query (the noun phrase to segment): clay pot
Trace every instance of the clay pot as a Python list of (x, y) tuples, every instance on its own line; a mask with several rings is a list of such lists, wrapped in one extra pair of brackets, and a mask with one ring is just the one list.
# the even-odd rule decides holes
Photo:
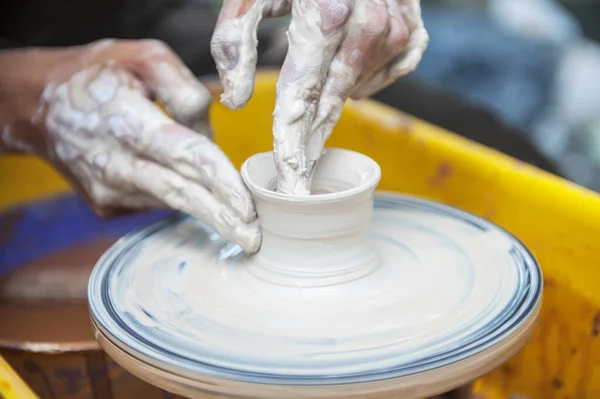
[(297, 287), (332, 286), (363, 277), (373, 271), (378, 266), (380, 259), (368, 236), (373, 210), (373, 192), (381, 177), (380, 167), (368, 157), (349, 151), (336, 149), (327, 151), (315, 173), (312, 189), (314, 195), (300, 197), (281, 194), (274, 191), (276, 173), (272, 153), (256, 154), (244, 163), (241, 170), (242, 178), (253, 196), (262, 231), (262, 245), (253, 262), (249, 263), (252, 273), (259, 278), (277, 285)]

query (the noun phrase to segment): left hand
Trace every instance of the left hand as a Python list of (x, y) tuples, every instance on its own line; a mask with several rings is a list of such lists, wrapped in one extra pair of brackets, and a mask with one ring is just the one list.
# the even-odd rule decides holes
[(279, 192), (295, 194), (308, 194), (313, 170), (322, 152), (324, 144), (339, 119), (346, 98), (360, 99), (375, 93), (416, 68), (430, 40), (421, 18), (420, 0), (224, 0), (211, 45), (224, 89), (221, 101), (230, 108), (242, 108), (252, 95), (257, 56), (256, 30), (262, 18), (283, 16), (291, 11), (292, 17), (288, 33), (289, 47), (277, 86), (277, 97), (273, 123), (274, 149), (278, 171)]
[[(226, 240), (237, 243), (248, 253), (254, 253), (260, 248), (261, 236), (252, 199), (238, 172), (228, 158), (210, 138), (212, 131), (209, 121), (208, 108), (211, 102), (211, 94), (190, 72), (172, 50), (162, 43), (154, 41), (123, 41), (106, 40), (83, 46), (60, 49), (25, 49), (0, 53), (0, 147), (9, 151), (33, 153), (47, 160), (69, 180), (99, 216), (110, 216), (127, 211), (158, 208), (171, 208), (188, 214), (209, 225)], [(166, 115), (156, 103), (157, 99), (174, 119)]]

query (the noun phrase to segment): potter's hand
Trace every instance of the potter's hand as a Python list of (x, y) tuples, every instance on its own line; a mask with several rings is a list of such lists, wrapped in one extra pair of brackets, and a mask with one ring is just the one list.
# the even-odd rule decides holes
[[(211, 131), (208, 121), (209, 92), (188, 70), (168, 47), (157, 41), (104, 41), (87, 46), (62, 50), (28, 50), (0, 53), (0, 78), (2, 87), (7, 89), (0, 99), (0, 119), (5, 149), (36, 153), (50, 161), (69, 178), (87, 197), (96, 212), (104, 216), (126, 209), (139, 209), (169, 207), (189, 214), (209, 224), (224, 238), (235, 242), (248, 252), (256, 252), (260, 244), (260, 235), (251, 198), (232, 163), (210, 139)], [(154, 98), (163, 104), (176, 121), (170, 119), (152, 102)]]
[(217, 64), (224, 89), (221, 101), (231, 108), (243, 107), (252, 94), (257, 54), (256, 28), (262, 17), (278, 17), (291, 11), (292, 18), (288, 33), (289, 48), (278, 83), (273, 129), (275, 154), (279, 175), (279, 190), (287, 193), (307, 194), (313, 169), (322, 152), (324, 144), (340, 116), (343, 104), (348, 97), (356, 99), (368, 96), (415, 69), (430, 40), (421, 20), (420, 0), (225, 0), (212, 41), (212, 52)]

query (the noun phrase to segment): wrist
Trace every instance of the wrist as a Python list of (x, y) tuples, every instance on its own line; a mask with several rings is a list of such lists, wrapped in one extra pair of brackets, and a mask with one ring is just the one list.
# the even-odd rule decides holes
[(67, 59), (69, 50), (48, 50), (31, 48), (33, 49), (5, 50), (0, 52), (0, 152), (31, 153), (43, 155), (47, 147), (44, 109), (40, 105), (40, 99), (47, 85), (60, 76), (54, 76), (58, 66)]

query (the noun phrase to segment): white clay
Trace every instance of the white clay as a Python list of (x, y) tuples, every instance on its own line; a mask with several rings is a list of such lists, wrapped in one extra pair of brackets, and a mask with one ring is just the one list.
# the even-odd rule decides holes
[[(309, 195), (312, 172), (321, 153), (312, 158), (307, 158), (306, 147), (312, 132), (312, 124), (319, 107), (320, 91), (327, 77), (327, 73), (344, 32), (340, 29), (334, 30), (326, 36), (322, 28), (323, 20), (317, 1), (294, 1), (292, 12), (294, 16), (291, 21), (288, 32), (289, 50), (278, 81), (276, 103), (273, 115), (273, 133), (275, 161), (278, 165), (278, 191), (296, 195)], [(335, 0), (330, 3), (334, 14), (340, 14), (333, 19), (342, 26), (350, 12), (350, 2), (341, 0)], [(319, 144), (322, 150), (324, 137)]]
[[(368, 382), (387, 378), (416, 376), (402, 398), (417, 398), (451, 389), (474, 378), (473, 363), (461, 363), (442, 379), (420, 380), (418, 372), (449, 366), (472, 355), (488, 361), (474, 373), (484, 372), (515, 350), (503, 349), (492, 356), (484, 353), (495, 342), (520, 336), (510, 347), (522, 345), (521, 329), (528, 318), (519, 319), (523, 311), (535, 320), (541, 287), (538, 267), (519, 243), (509, 235), (487, 223), (425, 202), (399, 197), (383, 197), (373, 211), (373, 191), (380, 178), (379, 166), (367, 157), (344, 150), (327, 150), (316, 170), (313, 188), (316, 195), (300, 197), (275, 192), (276, 174), (272, 153), (256, 154), (242, 166), (242, 176), (254, 196), (263, 236), (262, 249), (253, 257), (234, 254), (221, 238), (191, 219), (165, 224), (121, 242), (100, 261), (90, 280), (90, 304), (101, 344), (115, 357), (123, 350), (135, 357), (143, 355), (157, 367), (191, 379), (211, 392), (232, 392), (245, 397), (317, 397), (297, 385), (310, 384), (337, 390), (334, 384)], [(235, 388), (238, 380), (254, 384), (294, 384), (294, 389), (276, 393), (265, 385), (264, 396)], [(381, 383), (393, 390), (393, 381)], [(115, 313), (107, 313), (108, 302)], [(108, 341), (122, 348), (116, 351)]]

